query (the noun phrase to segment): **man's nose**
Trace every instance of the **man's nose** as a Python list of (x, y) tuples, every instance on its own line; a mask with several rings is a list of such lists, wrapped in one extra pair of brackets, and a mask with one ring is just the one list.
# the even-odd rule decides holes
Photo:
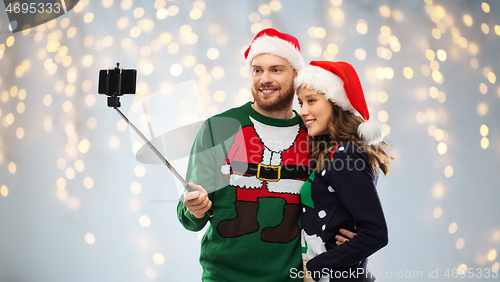
[(261, 82), (263, 85), (270, 84), (273, 82), (272, 77), (270, 73), (271, 72), (265, 71), (264, 72), (261, 78)]

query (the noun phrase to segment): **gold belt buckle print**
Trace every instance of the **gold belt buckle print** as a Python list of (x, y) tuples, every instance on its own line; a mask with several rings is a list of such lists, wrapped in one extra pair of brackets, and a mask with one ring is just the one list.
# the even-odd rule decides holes
[(279, 181), (281, 176), (281, 166), (276, 166), (268, 165), (258, 164), (257, 174), (257, 178), (264, 181)]

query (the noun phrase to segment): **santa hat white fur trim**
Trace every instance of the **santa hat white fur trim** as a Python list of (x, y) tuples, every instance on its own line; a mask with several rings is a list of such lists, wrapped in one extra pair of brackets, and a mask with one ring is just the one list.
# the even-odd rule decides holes
[(231, 170), (230, 164), (225, 164), (221, 166), (221, 173), (224, 175), (228, 175), (230, 174), (230, 170)]
[(270, 54), (278, 56), (283, 58), (287, 60), (295, 70), (300, 70), (306, 65), (301, 55), (300, 51), (295, 48), (291, 43), (278, 37), (262, 36), (253, 41), (250, 48), (246, 61), (246, 66), (248, 71), (251, 71), (252, 60), (257, 56), (261, 54)]
[[(347, 95), (343, 86), (344, 82), (340, 77), (335, 74), (320, 67), (308, 65), (299, 71), (297, 76), (294, 81), (294, 86), (296, 90), (301, 87), (304, 87), (315, 91), (319, 93), (323, 93), (326, 99), (332, 102), (344, 110), (360, 115), (352, 106), (348, 99)], [(382, 142), (384, 135), (384, 131), (383, 127), (380, 123), (372, 121), (365, 121), (358, 126), (358, 136), (370, 146)]]
[(299, 71), (297, 76), (294, 81), (294, 86), (296, 90), (302, 86), (307, 88), (324, 94), (327, 99), (343, 109), (344, 111), (355, 112), (355, 111), (348, 99), (347, 95), (343, 86), (345, 82), (340, 77), (320, 67), (308, 65)]

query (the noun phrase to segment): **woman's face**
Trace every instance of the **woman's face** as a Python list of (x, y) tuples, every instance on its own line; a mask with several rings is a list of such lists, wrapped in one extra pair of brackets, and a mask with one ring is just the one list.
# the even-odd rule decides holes
[(309, 136), (318, 136), (328, 134), (328, 125), (331, 119), (332, 113), (332, 106), (330, 102), (324, 96), (324, 95), (313, 90), (308, 89), (304, 87), (300, 87), (298, 90), (298, 100), (301, 107), (300, 114), (307, 128)]

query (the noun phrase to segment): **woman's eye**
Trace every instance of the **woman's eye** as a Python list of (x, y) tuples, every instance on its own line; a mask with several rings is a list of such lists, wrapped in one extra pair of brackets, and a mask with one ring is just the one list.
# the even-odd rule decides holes
[(315, 100), (308, 100), (309, 103), (311, 103), (315, 102)]

